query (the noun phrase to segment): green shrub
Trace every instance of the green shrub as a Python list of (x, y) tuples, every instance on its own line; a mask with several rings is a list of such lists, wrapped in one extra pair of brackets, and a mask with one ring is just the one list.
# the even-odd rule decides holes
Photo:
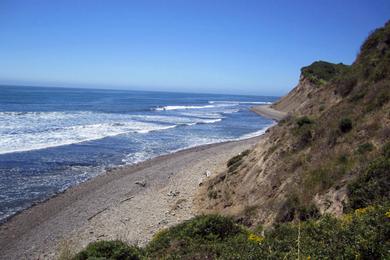
[(373, 150), (374, 146), (370, 143), (364, 143), (360, 145), (359, 144), (357, 151), (360, 154), (366, 154), (364, 153), (369, 152)]
[(310, 204), (309, 206), (300, 206), (297, 211), (298, 219), (302, 221), (306, 221), (310, 219), (318, 219), (321, 215), (318, 209), (314, 204)]
[(339, 129), (340, 129), (342, 133), (346, 133), (350, 131), (352, 128), (352, 123), (351, 119), (347, 118), (342, 118), (339, 123)]
[(306, 67), (301, 68), (301, 73), (305, 78), (309, 79), (312, 83), (319, 84), (323, 84), (339, 75), (348, 69), (349, 66), (345, 65), (341, 63), (339, 64), (335, 64), (323, 61), (317, 61)]
[(390, 198), (390, 158), (381, 157), (371, 163), (370, 164), (364, 174), (360, 175), (355, 181), (351, 183), (348, 187), (349, 206), (354, 209), (365, 207), (374, 203), (379, 203)]
[(305, 116), (303, 116), (299, 118), (296, 121), (296, 122), (299, 128), (300, 127), (301, 127), (305, 125), (309, 125), (313, 123), (313, 119), (312, 121), (309, 117)]
[(279, 224), (273, 229), (265, 233), (265, 239), (261, 246), (266, 253), (268, 259), (298, 259), (298, 238), (299, 244), (300, 259), (306, 259), (310, 257), (312, 259), (388, 259), (389, 255), (390, 243), (388, 239), (390, 230), (390, 219), (389, 204), (383, 206), (371, 207), (359, 210), (351, 214), (345, 215), (340, 219), (326, 215), (317, 220), (311, 220), (299, 223), (301, 224), (291, 223)]
[(227, 163), (228, 171), (230, 172), (234, 172), (241, 164), (242, 163), (242, 159), (247, 156), (250, 152), (250, 150), (246, 150), (241, 153), (231, 158)]
[(240, 161), (241, 161), (242, 157), (240, 154), (238, 155), (237, 155), (228, 160), (227, 165), (227, 167), (229, 167), (235, 164)]
[(172, 259), (202, 259), (204, 258), (213, 259), (226, 252), (221, 250), (226, 250), (228, 254), (230, 250), (226, 247), (233, 247), (234, 245), (230, 245), (232, 240), (240, 239), (242, 236), (246, 237), (246, 231), (238, 225), (230, 218), (224, 217), (217, 215), (201, 215), (168, 229), (157, 234), (148, 245), (146, 248), (148, 255), (151, 259), (167, 258)]
[(82, 251), (75, 256), (74, 260), (100, 259), (111, 259), (132, 260), (138, 260), (142, 258), (142, 250), (134, 246), (130, 246), (120, 241), (116, 240), (117, 241), (100, 241), (91, 243)]

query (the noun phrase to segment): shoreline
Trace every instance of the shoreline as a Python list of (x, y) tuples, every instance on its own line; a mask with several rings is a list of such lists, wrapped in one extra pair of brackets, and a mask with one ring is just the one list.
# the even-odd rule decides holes
[[(166, 198), (179, 198), (187, 201), (183, 205), (188, 204), (181, 218), (176, 218), (177, 214), (168, 217), (175, 219), (167, 220), (167, 224), (160, 224), (162, 216), (153, 219), (153, 232), (142, 230), (138, 236), (133, 234), (124, 239), (132, 243), (143, 244), (157, 231), (164, 226), (178, 223), (195, 215), (192, 206), (193, 193), (198, 188), (200, 178), (203, 178), (206, 171), (216, 172), (222, 170), (228, 159), (240, 152), (256, 144), (264, 135), (248, 138), (248, 139), (209, 144), (194, 147), (163, 155), (132, 165), (114, 168), (81, 184), (72, 187), (13, 215), (0, 225), (0, 252), (9, 258), (27, 256), (35, 258), (54, 258), (58, 252), (58, 243), (70, 239), (77, 245), (73, 246), (79, 249), (89, 242), (103, 238), (107, 239), (107, 235), (111, 232), (118, 237), (118, 230), (113, 231), (118, 224), (106, 224), (103, 234), (95, 236), (90, 234), (108, 219), (97, 220), (99, 214), (108, 214), (107, 211), (127, 212), (120, 209), (126, 200), (134, 201), (138, 198), (139, 202), (135, 207), (139, 213), (152, 209), (143, 207), (143, 201), (153, 198), (150, 202), (162, 200), (163, 205)], [(158, 191), (172, 188), (178, 189), (192, 189), (192, 193), (185, 194), (185, 190), (177, 194), (171, 190), (164, 194), (154, 194)], [(176, 201), (173, 206), (169, 203), (155, 212), (157, 215), (169, 211), (170, 207), (182, 207)], [(175, 181), (186, 183), (180, 186), (171, 183)], [(134, 237), (146, 237), (140, 241), (134, 241)], [(136, 214), (133, 218), (141, 217), (135, 213), (127, 213), (127, 215)], [(200, 165), (198, 170), (193, 169), (193, 165)], [(91, 219), (97, 226), (91, 227)], [(121, 189), (127, 189), (126, 192), (118, 193)], [(119, 214), (114, 214), (109, 219), (113, 219)], [(194, 175), (188, 176), (188, 171)], [(115, 235), (112, 239), (118, 239)], [(139, 223), (133, 227), (137, 228)], [(207, 163), (202, 161), (207, 159)]]
[(259, 115), (264, 117), (267, 118), (272, 119), (276, 121), (280, 121), (281, 120), (287, 116), (287, 113), (271, 108), (271, 105), (260, 105), (256, 106), (253, 106), (249, 109)]
[[(145, 163), (159, 158), (162, 159), (181, 152), (189, 152), (193, 150), (201, 150), (213, 147), (213, 146), (227, 143), (244, 141), (249, 139), (258, 138), (266, 133), (267, 130), (276, 124), (270, 124), (270, 125), (258, 131), (245, 135), (243, 135), (248, 137), (239, 138), (231, 140), (222, 141), (213, 143), (209, 143), (187, 147), (152, 157), (142, 161), (136, 162), (132, 164), (128, 164), (118, 165), (108, 168), (104, 169), (103, 172), (85, 181), (58, 192), (48, 197), (38, 201), (33, 202), (31, 205), (23, 209), (17, 211), (13, 214), (0, 220), (0, 227), (5, 224), (13, 218), (27, 210), (28, 210), (38, 205), (46, 202), (49, 200), (53, 199), (69, 190), (100, 177), (111, 173), (112, 172), (129, 168), (135, 167)], [(255, 134), (253, 136), (250, 134)]]

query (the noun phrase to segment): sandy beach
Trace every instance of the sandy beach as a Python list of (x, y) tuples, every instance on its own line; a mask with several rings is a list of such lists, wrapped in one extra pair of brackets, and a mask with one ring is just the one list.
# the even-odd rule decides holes
[(202, 146), (181, 151), (173, 154), (162, 156), (131, 166), (119, 168), (74, 187), (13, 217), (0, 227), (0, 259), (56, 259), (60, 251), (67, 247), (77, 251), (93, 241), (104, 240), (120, 239), (132, 244), (143, 245), (159, 230), (193, 217), (196, 213), (193, 206), (193, 198), (201, 182), (208, 175), (212, 175), (225, 169), (227, 160), (233, 156), (255, 145), (262, 136), (244, 140)]
[(279, 121), (283, 119), (287, 114), (287, 113), (271, 108), (270, 105), (257, 105), (259, 106), (255, 106), (251, 107), (251, 110), (256, 113), (264, 117), (276, 120), (277, 121)]

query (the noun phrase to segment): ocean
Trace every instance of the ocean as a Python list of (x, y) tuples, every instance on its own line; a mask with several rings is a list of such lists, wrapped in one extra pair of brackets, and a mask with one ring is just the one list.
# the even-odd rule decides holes
[(278, 97), (179, 93), (113, 90), (61, 88), (0, 86), (0, 222), (16, 213), (71, 187), (103, 173), (108, 169), (132, 164), (187, 148), (201, 145), (248, 138), (262, 134), (274, 121), (259, 116), (249, 110), (251, 106), (258, 104), (268, 104), (275, 101)]

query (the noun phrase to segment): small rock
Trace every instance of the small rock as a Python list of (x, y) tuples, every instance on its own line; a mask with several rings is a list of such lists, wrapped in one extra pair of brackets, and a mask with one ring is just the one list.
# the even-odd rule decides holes
[(178, 191), (173, 191), (175, 192), (171, 191), (166, 195), (168, 196), (175, 197), (179, 195), (181, 193)]
[(160, 225), (164, 225), (168, 224), (168, 221), (165, 219), (161, 220), (158, 224)]
[(205, 176), (207, 177), (210, 177), (212, 173), (208, 170), (205, 172)]
[(146, 181), (144, 180), (140, 181), (137, 181), (134, 183), (143, 187), (147, 186), (146, 185)]

